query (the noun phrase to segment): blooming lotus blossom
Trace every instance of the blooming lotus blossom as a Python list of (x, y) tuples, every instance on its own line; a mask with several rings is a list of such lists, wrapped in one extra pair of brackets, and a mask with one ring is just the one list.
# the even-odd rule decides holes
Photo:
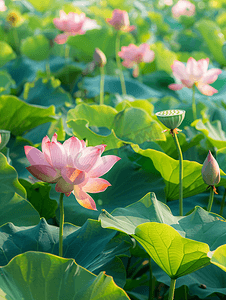
[(215, 192), (215, 185), (217, 185), (220, 181), (220, 169), (218, 164), (214, 157), (212, 155), (210, 151), (209, 151), (208, 155), (203, 164), (202, 171), (202, 176), (204, 181), (208, 186), (212, 186), (214, 189)]
[(6, 8), (4, 0), (0, 0), (0, 11), (2, 11), (2, 12), (7, 10), (7, 6)]
[(60, 18), (54, 18), (53, 23), (60, 30), (65, 32), (62, 34), (57, 35), (55, 39), (53, 40), (58, 44), (65, 44), (69, 36), (82, 35), (88, 30), (99, 28), (95, 20), (91, 20), (90, 18), (86, 17), (85, 13), (78, 14), (73, 12), (69, 12), (68, 15), (63, 11), (61, 9), (60, 14)]
[(138, 77), (139, 73), (139, 69), (138, 64), (142, 62), (150, 62), (154, 60), (155, 54), (151, 49), (150, 51), (150, 46), (144, 43), (139, 46), (139, 47), (133, 44), (131, 44), (128, 46), (123, 46), (118, 54), (124, 60), (122, 63), (125, 67), (130, 68), (134, 68), (133, 75), (134, 77)]
[(127, 12), (119, 9), (115, 9), (113, 12), (112, 19), (108, 18), (105, 20), (117, 30), (121, 30), (125, 32), (127, 32), (131, 31), (135, 29), (135, 26), (130, 26), (129, 17)]
[(25, 146), (25, 154), (31, 165), (27, 169), (33, 176), (40, 180), (51, 183), (56, 183), (55, 190), (68, 196), (72, 193), (74, 194), (79, 204), (84, 207), (92, 210), (96, 210), (96, 206), (94, 201), (91, 196), (87, 194), (87, 192), (94, 193), (103, 192), (107, 187), (111, 185), (108, 181), (99, 177), (103, 175), (111, 169), (112, 167), (120, 158), (113, 155), (108, 155), (101, 157), (106, 145), (100, 145), (93, 147), (86, 147), (85, 142), (75, 137), (71, 137), (62, 144), (57, 141), (57, 135), (56, 132), (53, 136), (51, 141), (47, 136), (42, 139), (42, 151), (39, 150), (31, 146)]
[(189, 16), (193, 16), (195, 13), (195, 5), (190, 2), (186, 0), (179, 0), (172, 8), (172, 13), (174, 18), (178, 18), (183, 15)]
[(174, 76), (182, 82), (181, 84), (170, 84), (168, 87), (173, 90), (180, 90), (185, 87), (192, 88), (195, 84), (201, 93), (208, 96), (211, 96), (219, 91), (209, 85), (217, 80), (218, 76), (223, 70), (215, 68), (208, 70), (209, 58), (203, 59), (197, 61), (193, 58), (191, 56), (188, 60), (186, 67), (182, 62), (175, 60), (172, 66), (171, 66)]

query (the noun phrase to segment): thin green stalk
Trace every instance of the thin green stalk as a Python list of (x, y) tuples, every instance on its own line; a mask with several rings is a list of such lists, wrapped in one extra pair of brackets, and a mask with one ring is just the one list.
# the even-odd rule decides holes
[(182, 153), (177, 136), (177, 135), (174, 130), (173, 135), (173, 136), (178, 153), (179, 159), (179, 210), (180, 216), (183, 216), (183, 158)]
[(226, 193), (226, 189), (225, 187), (224, 195), (223, 195), (221, 204), (220, 213), (219, 213), (222, 217), (223, 215), (223, 211), (225, 203)]
[(149, 298), (147, 299), (151, 300), (155, 299), (153, 297), (153, 280), (152, 267), (151, 262), (151, 258), (149, 255), (149, 271), (150, 275), (149, 284)]
[(63, 233), (64, 217), (64, 212), (63, 199), (64, 193), (61, 193), (60, 196), (59, 200), (60, 204), (60, 219), (59, 236), (59, 256), (63, 257)]
[(19, 55), (20, 53), (20, 41), (18, 36), (18, 32), (17, 32), (16, 28), (12, 28), (13, 36), (15, 42), (15, 46), (17, 51), (16, 51)]
[(212, 207), (214, 196), (214, 190), (213, 186), (210, 186), (210, 193), (209, 200), (208, 204), (207, 211), (210, 212)]
[(50, 67), (49, 60), (46, 64), (46, 72), (48, 80), (50, 79), (51, 75)]
[(120, 60), (120, 56), (119, 58), (118, 53), (120, 50), (120, 31), (118, 31), (116, 38), (116, 58), (117, 66), (119, 70), (120, 81), (121, 83), (122, 94), (125, 95), (126, 95), (126, 87), (123, 73), (122, 68), (121, 62)]
[[(69, 63), (69, 58), (70, 48), (66, 43), (65, 46), (65, 61), (67, 66)], [(69, 70), (68, 68), (67, 75), (66, 79), (67, 77), (67, 84), (70, 84)]]
[(193, 85), (192, 101), (192, 108), (193, 116), (193, 120), (196, 120), (197, 118), (196, 108), (195, 97), (195, 85)]
[(105, 77), (104, 70), (104, 66), (100, 66), (101, 79), (100, 82), (100, 105), (104, 104), (104, 75)]
[(169, 291), (169, 295), (168, 300), (173, 300), (174, 299), (174, 295), (175, 289), (176, 279), (172, 279), (171, 277), (171, 281)]

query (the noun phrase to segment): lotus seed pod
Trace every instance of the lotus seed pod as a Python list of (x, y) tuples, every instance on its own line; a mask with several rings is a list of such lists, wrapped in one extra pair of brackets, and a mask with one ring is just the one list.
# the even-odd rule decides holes
[(166, 127), (170, 129), (174, 129), (178, 127), (179, 127), (183, 120), (185, 116), (185, 111), (183, 110), (164, 110), (166, 111), (161, 111), (156, 113), (157, 118), (158, 116), (159, 121), (161, 121)]
[(0, 150), (4, 148), (7, 144), (10, 138), (10, 131), (4, 130), (0, 130)]
[(212, 155), (210, 151), (209, 151), (208, 155), (203, 164), (202, 171), (202, 175), (204, 182), (208, 185), (213, 186), (217, 185), (220, 181), (220, 171), (218, 163)]
[(95, 64), (100, 66), (101, 67), (102, 67), (107, 64), (105, 63), (107, 62), (105, 54), (98, 48), (95, 48), (95, 51), (93, 56), (93, 60)]

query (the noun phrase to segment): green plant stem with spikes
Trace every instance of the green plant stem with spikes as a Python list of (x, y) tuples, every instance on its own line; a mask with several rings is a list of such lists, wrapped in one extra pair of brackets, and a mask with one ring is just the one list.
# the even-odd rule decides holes
[(212, 186), (210, 186), (210, 193), (208, 205), (207, 210), (209, 212), (211, 212), (212, 204), (213, 204), (214, 194), (214, 187)]
[(104, 103), (104, 75), (105, 77), (104, 71), (104, 67), (102, 66), (100, 66), (101, 79), (100, 82), (100, 105), (103, 105)]
[(226, 193), (226, 187), (222, 198), (220, 210), (219, 214), (222, 216), (223, 216), (223, 211), (225, 203)]
[(180, 216), (183, 216), (183, 158), (182, 153), (177, 136), (175, 129), (170, 132), (172, 132), (176, 147), (178, 152), (179, 160), (179, 210)]
[(175, 289), (176, 279), (172, 279), (171, 277), (171, 281), (169, 291), (169, 295), (168, 300), (173, 300), (174, 299), (174, 295)]
[(193, 121), (197, 119), (196, 105), (195, 100), (195, 85), (193, 85), (193, 89), (192, 87), (193, 91), (192, 96), (192, 107), (193, 117)]
[(63, 199), (64, 193), (61, 193), (60, 196), (59, 200), (60, 204), (59, 202), (60, 208), (60, 218), (59, 235), (59, 256), (62, 257), (63, 257), (63, 233), (64, 217), (64, 212)]
[(117, 65), (119, 72), (120, 79), (122, 92), (123, 95), (126, 95), (126, 87), (123, 73), (122, 68), (121, 62), (120, 60), (120, 56), (119, 58), (118, 53), (120, 50), (120, 31), (117, 32), (115, 49), (116, 51), (116, 59)]

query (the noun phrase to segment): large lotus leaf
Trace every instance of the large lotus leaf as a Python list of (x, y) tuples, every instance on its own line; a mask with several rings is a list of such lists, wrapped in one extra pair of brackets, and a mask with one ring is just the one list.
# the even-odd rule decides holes
[(157, 71), (150, 74), (144, 75), (142, 78), (143, 83), (150, 87), (154, 89), (160, 90), (160, 91), (168, 96), (170, 95), (175, 97), (176, 95), (175, 91), (169, 89), (168, 86), (170, 84), (174, 83), (174, 81), (172, 77), (167, 73), (164, 71)]
[(8, 222), (13, 222), (16, 226), (33, 225), (39, 223), (39, 215), (30, 203), (23, 198), (26, 198), (26, 192), (23, 186), (19, 183), (17, 178), (17, 174), (14, 168), (8, 164), (6, 157), (0, 152), (0, 200), (1, 198), (0, 205), (0, 209), (1, 213), (0, 218), (0, 226)]
[(6, 94), (10, 94), (11, 90), (11, 88), (15, 87), (15, 83), (13, 79), (12, 79), (10, 75), (6, 70), (2, 70), (1, 72), (0, 70), (0, 95)]
[(148, 114), (144, 109), (140, 108), (133, 107), (129, 107), (118, 113), (115, 117), (113, 125), (113, 128), (116, 134), (121, 140), (129, 142), (133, 142), (139, 144), (140, 144), (146, 141), (155, 140), (165, 140), (165, 136), (162, 132), (162, 128), (157, 121)]
[(70, 110), (69, 111), (67, 115), (67, 121), (81, 119), (87, 120), (89, 122), (89, 126), (105, 127), (111, 129), (112, 129), (114, 119), (117, 113), (118, 113), (117, 110), (109, 106), (105, 105), (88, 105), (83, 103), (78, 105), (74, 108)]
[[(114, 31), (110, 27), (103, 27), (100, 29), (95, 29), (87, 31), (85, 35), (78, 35), (69, 37), (67, 43), (74, 49), (76, 54), (76, 58), (80, 61), (84, 61), (88, 62), (92, 61), (95, 48), (98, 48), (105, 53), (106, 57), (110, 58), (111, 57), (115, 57), (115, 45), (116, 35)], [(121, 39), (120, 46), (126, 46), (130, 44), (130, 43), (134, 43), (134, 39), (131, 33), (121, 33)]]
[[(168, 201), (179, 199), (179, 161), (172, 158), (162, 152), (150, 149), (145, 150), (141, 150), (138, 145), (132, 145), (133, 150), (138, 153), (142, 155), (151, 159), (157, 171), (160, 172), (166, 184), (165, 191), (165, 196)], [(201, 174), (202, 165), (196, 162), (184, 160), (183, 163), (183, 194), (184, 198), (192, 196), (201, 193), (205, 191), (207, 187), (202, 178), (202, 172)], [(221, 180), (218, 186), (226, 186), (226, 182), (225, 178), (221, 178)], [(226, 174), (221, 170), (221, 175), (225, 176)]]
[(44, 60), (48, 58), (50, 53), (50, 43), (49, 41), (44, 35), (40, 34), (39, 35), (28, 37), (22, 41), (21, 46), (21, 52), (29, 58), (33, 60), (38, 61)]
[(226, 272), (226, 244), (223, 245), (219, 247), (211, 253), (210, 252), (211, 263), (215, 264), (216, 265), (224, 271)]
[[(129, 237), (124, 234), (117, 234), (113, 231), (101, 228), (100, 223), (93, 220), (89, 220), (80, 228), (68, 223), (64, 225), (63, 257), (68, 258), (73, 258), (80, 265), (86, 268), (90, 271), (96, 274), (105, 269), (108, 275), (112, 275), (119, 286), (124, 286), (125, 282), (125, 270), (117, 256), (124, 255), (130, 256), (129, 249), (131, 247), (132, 243)], [(48, 225), (43, 217), (37, 226), (22, 227), (18, 227), (9, 222), (0, 228), (0, 244), (2, 250), (0, 256), (0, 266), (6, 265), (14, 256), (29, 251), (39, 251), (48, 253), (58, 255), (59, 251), (59, 227)]]
[(88, 145), (91, 146), (95, 146), (101, 144), (105, 144), (107, 145), (106, 150), (108, 150), (118, 148), (122, 145), (122, 141), (118, 138), (116, 136), (114, 132), (114, 130), (108, 130), (105, 134), (105, 130), (101, 135), (100, 128), (96, 128), (98, 129), (96, 130), (98, 133), (95, 132), (89, 128), (89, 123), (88, 121), (79, 119), (80, 120), (71, 120), (67, 122), (68, 126), (73, 129), (73, 134), (81, 140), (81, 139), (85, 139), (88, 141)]
[(203, 133), (211, 144), (212, 146), (218, 148), (218, 149), (226, 147), (226, 139), (225, 132), (222, 130), (221, 123), (218, 119), (218, 122), (217, 120), (211, 123), (207, 120), (203, 122), (201, 119), (195, 121), (190, 125), (192, 126), (196, 127), (195, 128)]
[(53, 116), (55, 115), (55, 109), (53, 105), (47, 108), (39, 107), (31, 105), (26, 103), (14, 96), (8, 96), (2, 95), (4, 96), (0, 96), (0, 111), (1, 115), (0, 124), (0, 128), (11, 131), (11, 135), (21, 135), (26, 132), (39, 125), (45, 123), (55, 120)]
[(144, 248), (152, 258), (170, 277), (175, 279), (193, 272), (209, 264), (210, 264), (210, 259), (207, 254), (209, 251), (209, 247), (207, 244), (182, 237), (175, 229), (168, 225), (154, 222), (147, 222), (149, 223), (142, 224), (137, 227), (133, 236)]
[(210, 213), (200, 207), (196, 206), (193, 211), (193, 212), (186, 216), (180, 217), (172, 215), (169, 207), (160, 201), (157, 200), (154, 193), (148, 193), (139, 201), (124, 208), (117, 208), (110, 214), (104, 210), (102, 212), (99, 217), (102, 227), (118, 230), (130, 234), (135, 234), (135, 228), (139, 225), (148, 222), (156, 222), (168, 224), (178, 231), (181, 236), (198, 241), (207, 243), (212, 251), (226, 242), (226, 223), (223, 218), (213, 213)]
[(139, 108), (144, 110), (151, 116), (153, 116), (154, 110), (154, 105), (148, 100), (132, 100), (134, 101), (123, 100), (122, 102), (118, 103), (116, 107), (115, 108), (118, 112), (128, 107), (132, 107)]
[(54, 217), (55, 216), (55, 212), (58, 206), (57, 202), (49, 197), (49, 192), (50, 194), (51, 187), (48, 183), (44, 182), (37, 182), (33, 184), (23, 179), (20, 179), (20, 183), (23, 185), (26, 190), (27, 194), (27, 199), (34, 207), (38, 212), (41, 218), (42, 217), (43, 217), (48, 220), (49, 219)]
[[(160, 98), (164, 95), (161, 92), (153, 89), (144, 84), (143, 84), (138, 81), (134, 79), (129, 78), (125, 78), (126, 89), (127, 95), (131, 95), (136, 98), (139, 99), (146, 99), (152, 97), (156, 97)], [(101, 77), (99, 76), (95, 76), (97, 77), (89, 78), (85, 78), (83, 86), (84, 89), (88, 91), (87, 97), (91, 98), (99, 95), (100, 93), (100, 81)], [(104, 86), (104, 91), (110, 93), (114, 94), (119, 93), (117, 94), (122, 94), (120, 79), (118, 77), (106, 75), (105, 77)]]
[(33, 5), (33, 6), (37, 11), (44, 12), (50, 8), (52, 5), (53, 7), (54, 2), (53, 0), (49, 0), (45, 1), (39, 0), (35, 1), (37, 0), (29, 0), (27, 1)]
[[(226, 295), (225, 280), (226, 282), (226, 273), (218, 267), (212, 264), (185, 276), (178, 278), (176, 284), (176, 288), (183, 286), (187, 286), (189, 290), (189, 295), (193, 296), (195, 295), (202, 299), (207, 299), (207, 297), (213, 294), (217, 293), (221, 294)], [(159, 282), (161, 282), (169, 286), (170, 284), (170, 279), (168, 275), (164, 272), (162, 270), (153, 260), (152, 262), (152, 268), (153, 274)], [(208, 299), (213, 299), (213, 295), (212, 297)]]
[[(131, 107), (124, 109), (120, 112), (117, 112), (117, 110), (109, 106), (103, 105), (94, 105), (90, 106), (86, 104), (82, 104), (78, 105), (73, 109), (68, 112), (68, 120), (84, 119), (89, 121), (89, 126), (104, 127), (109, 129), (113, 129), (118, 138), (124, 141), (130, 142), (132, 141), (139, 144), (147, 140), (163, 140), (166, 138), (162, 132), (162, 128), (156, 120), (151, 117), (150, 112), (146, 112), (142, 107), (142, 100), (137, 100), (136, 107)], [(151, 106), (150, 102), (146, 101), (146, 108)]]
[(221, 65), (226, 65), (226, 60), (224, 56), (222, 51), (222, 47), (225, 41), (224, 36), (220, 30), (218, 26), (214, 21), (202, 19), (198, 22), (195, 25), (201, 34), (209, 49), (212, 54), (217, 62)]
[(220, 148), (222, 149), (217, 150), (216, 157), (216, 159), (218, 163), (220, 168), (225, 172), (226, 172), (226, 147), (224, 148)]
[(26, 101), (32, 104), (36, 104), (44, 106), (54, 105), (57, 107), (62, 106), (67, 102), (71, 102), (71, 98), (70, 94), (65, 92), (63, 88), (59, 86), (61, 84), (59, 80), (54, 78), (55, 77), (51, 77), (49, 80), (45, 78), (40, 78), (37, 80), (31, 83), (26, 83), (25, 85), (24, 92), (23, 96)]
[[(101, 226), (105, 228), (109, 228), (124, 232), (128, 234), (134, 234), (137, 226), (144, 223), (149, 222), (156, 222), (170, 224), (168, 225), (178, 224), (178, 222), (182, 217), (174, 217), (171, 212), (168, 206), (161, 202), (157, 200), (154, 193), (149, 193), (140, 200), (124, 208), (117, 208), (110, 214), (105, 210), (103, 210), (98, 219), (101, 220)], [(183, 230), (181, 230), (181, 231), (183, 235)]]
[(0, 58), (0, 67), (1, 67), (7, 63), (8, 62), (16, 58), (16, 54), (15, 53), (11, 47), (11, 46), (6, 43), (7, 42), (1, 41), (0, 42), (1, 55)]
[(1, 298), (15, 300), (21, 299), (32, 300), (47, 300), (51, 299), (60, 300), (66, 299), (89, 300), (108, 300), (129, 299), (125, 292), (115, 284), (112, 278), (101, 273), (97, 276), (76, 264), (73, 259), (66, 259), (49, 254), (36, 252), (28, 252), (15, 257), (7, 266), (1, 267), (0, 272), (0, 290)]
[[(147, 162), (146, 164), (149, 168), (150, 172), (140, 166), (136, 161), (138, 155), (129, 147), (126, 146), (119, 149), (103, 152), (107, 155), (116, 155), (122, 158), (113, 167), (110, 171), (103, 176), (103, 177), (111, 183), (111, 187), (108, 187), (106, 191), (92, 195), (96, 203), (98, 211), (94, 211), (88, 210), (80, 206), (75, 199), (74, 194), (64, 199), (65, 215), (65, 221), (78, 225), (83, 224), (87, 218), (97, 219), (101, 209), (105, 209), (109, 212), (118, 207), (124, 207), (137, 201), (143, 197), (146, 194), (151, 191), (155, 192), (159, 198), (164, 200), (164, 182), (160, 174), (156, 170), (153, 165), (151, 170), (151, 163)], [(57, 218), (59, 218), (59, 212), (57, 209)], [(55, 193), (53, 188), (50, 193)], [(53, 194), (50, 197), (56, 199)]]

